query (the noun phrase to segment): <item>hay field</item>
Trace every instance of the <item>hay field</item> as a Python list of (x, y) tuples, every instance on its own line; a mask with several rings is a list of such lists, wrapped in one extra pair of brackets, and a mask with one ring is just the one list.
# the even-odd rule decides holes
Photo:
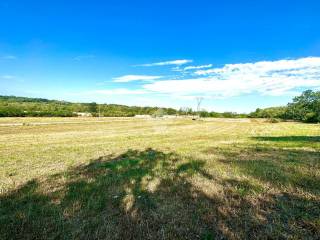
[(320, 125), (289, 122), (269, 123), (257, 120), (205, 120), (193, 121), (189, 119), (82, 118), (1, 118), (0, 126), (0, 239), (206, 239), (320, 239)]

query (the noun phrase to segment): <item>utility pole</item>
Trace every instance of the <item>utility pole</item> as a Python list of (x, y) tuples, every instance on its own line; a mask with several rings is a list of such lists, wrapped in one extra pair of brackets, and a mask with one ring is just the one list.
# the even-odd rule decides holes
[(196, 97), (197, 105), (197, 110), (198, 118), (200, 118), (201, 102), (202, 104), (203, 97)]
[(201, 102), (202, 104), (203, 97), (198, 97), (196, 98), (197, 104), (197, 112), (199, 113), (201, 109)]

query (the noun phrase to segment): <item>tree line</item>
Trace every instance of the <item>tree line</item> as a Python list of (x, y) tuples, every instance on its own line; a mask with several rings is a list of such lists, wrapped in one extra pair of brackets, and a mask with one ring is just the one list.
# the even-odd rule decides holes
[(274, 107), (262, 109), (256, 109), (256, 111), (249, 114), (249, 117), (260, 118), (277, 118), (287, 120), (293, 120), (311, 123), (315, 123), (320, 122), (320, 91), (306, 90), (299, 96), (293, 98), (292, 102), (287, 104), (287, 106), (281, 107)]
[(240, 114), (229, 112), (222, 113), (201, 111), (197, 112), (190, 108), (181, 108), (178, 110), (171, 108), (147, 107), (130, 106), (114, 104), (98, 104), (94, 102), (90, 103), (74, 103), (63, 101), (51, 100), (40, 98), (33, 98), (10, 96), (0, 96), (0, 117), (68, 117), (77, 116), (81, 113), (88, 113), (92, 116), (117, 117), (132, 117), (138, 115), (149, 115), (157, 117), (165, 115), (177, 115), (182, 116), (191, 115), (189, 116), (199, 115), (202, 117), (247, 117), (247, 114)]
[(182, 108), (178, 110), (171, 108), (145, 107), (119, 105), (117, 104), (98, 104), (94, 102), (90, 103), (74, 103), (63, 101), (51, 100), (40, 98), (33, 98), (10, 96), (0, 96), (0, 117), (68, 117), (77, 116), (81, 113), (89, 113), (93, 116), (116, 117), (130, 117), (138, 115), (151, 115), (155, 116), (172, 115), (198, 115), (204, 118), (208, 117), (229, 118), (244, 118), (248, 117), (255, 118), (266, 118), (275, 119), (294, 120), (306, 122), (320, 122), (320, 91), (306, 90), (299, 96), (295, 97), (287, 106), (266, 108), (262, 109), (259, 108), (255, 111), (249, 114), (241, 114), (234, 112), (228, 112), (220, 113), (212, 111), (210, 112), (203, 110), (198, 112), (194, 111), (190, 108)]
[[(81, 113), (88, 113), (92, 116), (119, 117), (131, 117), (137, 115), (153, 115), (161, 108), (155, 107), (145, 107), (129, 106), (113, 104), (98, 104), (94, 102), (90, 103), (74, 103), (63, 101), (51, 100), (39, 98), (33, 98), (10, 96), (0, 96), (0, 117), (66, 117), (77, 116)], [(165, 114), (172, 115), (178, 114), (179, 111), (172, 108), (162, 108)]]

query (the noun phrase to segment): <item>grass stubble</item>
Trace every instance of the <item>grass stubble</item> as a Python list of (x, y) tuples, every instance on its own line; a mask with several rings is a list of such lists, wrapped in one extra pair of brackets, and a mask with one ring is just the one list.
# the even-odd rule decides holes
[(255, 120), (240, 121), (234, 120), (217, 120), (195, 121), (188, 119), (107, 119), (74, 119), (9, 118), (0, 120), (0, 239), (275, 239), (320, 239), (320, 125), (288, 122), (271, 123)]

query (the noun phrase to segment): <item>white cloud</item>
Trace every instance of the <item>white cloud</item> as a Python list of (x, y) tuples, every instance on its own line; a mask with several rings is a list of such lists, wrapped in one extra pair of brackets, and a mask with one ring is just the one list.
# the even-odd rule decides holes
[[(197, 68), (191, 69), (166, 78), (158, 76), (144, 75), (127, 75), (112, 79), (116, 82), (142, 81), (138, 89), (119, 88), (113, 89), (99, 89), (77, 93), (73, 95), (84, 97), (85, 96), (89, 99), (107, 99), (118, 103), (133, 104), (137, 103), (137, 99), (141, 99), (141, 101), (147, 101), (142, 99), (152, 99), (156, 101), (158, 105), (164, 101), (169, 106), (174, 106), (182, 105), (187, 102), (192, 103), (195, 97), (200, 96), (210, 99), (223, 99), (220, 102), (229, 97), (251, 94), (275, 96), (281, 96), (285, 95), (290, 96), (298, 95), (303, 89), (320, 89), (320, 57), (311, 57), (292, 60), (266, 61), (261, 62), (237, 64), (227, 64), (220, 68), (201, 69)], [(252, 105), (243, 105), (242, 109), (246, 109), (246, 111), (253, 106), (257, 107), (263, 103), (252, 102)], [(229, 101), (235, 101), (236, 98)], [(142, 105), (140, 101), (138, 105)]]
[(277, 96), (287, 94), (291, 94), (298, 89), (307, 88), (316, 88), (320, 87), (320, 57), (309, 57), (292, 60), (266, 61), (253, 63), (235, 64), (228, 64), (221, 68), (216, 68), (205, 70), (199, 70), (195, 72), (198, 75), (202, 75), (202, 77), (179, 80), (175, 80), (171, 79), (162, 81), (158, 81), (148, 84), (143, 85), (144, 89), (158, 93), (169, 94), (175, 96), (187, 97), (194, 96), (214, 97), (214, 98), (235, 96), (243, 94), (256, 93), (263, 95), (268, 95)]
[(113, 79), (114, 82), (123, 82), (140, 81), (151, 81), (162, 78), (161, 77), (161, 76), (142, 75), (125, 75), (120, 77), (114, 78)]
[(313, 68), (320, 68), (320, 57), (306, 57), (308, 58), (303, 58), (292, 60), (265, 61), (253, 63), (228, 64), (227, 64), (222, 68), (217, 68), (205, 70), (199, 70), (194, 73), (199, 75), (220, 74), (228, 74), (233, 75), (237, 74), (242, 74), (242, 75), (250, 73), (259, 74), (267, 74), (278, 71), (279, 72), (292, 71), (299, 70), (297, 71), (307, 68), (309, 69), (309, 71)]
[(178, 72), (183, 72), (184, 71), (182, 67), (181, 69), (179, 66), (175, 66), (177, 67), (173, 67), (172, 66), (171, 71)]
[(188, 66), (183, 69), (185, 70), (192, 70), (199, 69), (210, 68), (214, 65), (211, 64), (206, 65), (194, 66)]
[(167, 61), (152, 63), (137, 65), (138, 66), (150, 67), (153, 66), (158, 66), (175, 65), (182, 65), (193, 62), (193, 60), (181, 59), (182, 60), (177, 60)]
[(4, 55), (6, 56), (2, 56), (1, 59), (9, 60), (13, 60), (17, 59), (17, 57), (13, 55)]
[(16, 77), (12, 75), (3, 75), (1, 76), (0, 77), (0, 78), (10, 80), (10, 79), (14, 79)]

